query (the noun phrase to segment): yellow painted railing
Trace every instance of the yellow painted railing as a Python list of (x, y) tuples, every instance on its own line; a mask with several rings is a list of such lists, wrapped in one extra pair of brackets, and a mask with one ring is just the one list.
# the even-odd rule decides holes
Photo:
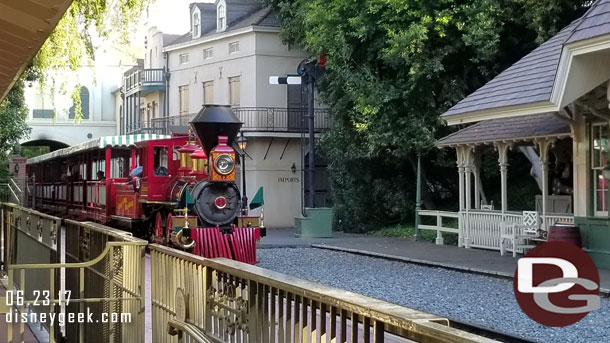
[[(160, 245), (150, 245), (126, 232), (96, 224), (64, 220), (11, 204), (2, 204), (2, 230), (5, 240), (4, 260), (8, 277), (8, 291), (23, 291), (23, 302), (12, 308), (22, 314), (32, 310), (41, 313), (92, 313), (96, 319), (101, 313), (129, 314), (130, 322), (102, 323), (68, 323), (63, 327), (48, 324), (49, 342), (56, 342), (62, 336), (69, 342), (145, 342), (145, 299), (149, 298), (152, 305), (152, 342), (247, 342), (256, 343), (279, 342), (493, 342), (488, 339), (450, 327), (446, 318), (392, 304), (379, 300), (227, 259), (207, 259)], [(26, 334), (25, 324), (8, 325), (6, 342), (24, 341)], [(50, 290), (49, 305), (36, 306), (32, 289)], [(146, 280), (145, 268), (147, 246), (150, 252), (150, 279)], [(69, 291), (71, 295), (69, 305), (59, 298), (58, 294)], [(150, 297), (144, 296), (147, 283), (151, 290)]]
[(449, 327), (447, 319), (317, 283), (303, 280), (257, 267), (225, 259), (207, 259), (158, 245), (151, 245), (153, 342), (176, 342), (179, 337), (198, 342), (349, 342), (492, 342), (487, 339)]
[[(2, 204), (2, 229), (4, 233), (5, 247), (3, 262), (8, 275), (7, 296), (18, 314), (35, 314), (37, 319), (42, 319), (41, 314), (45, 314), (46, 321), (39, 321), (47, 330), (50, 342), (57, 342), (62, 334), (70, 342), (144, 342), (144, 315), (145, 293), (144, 261), (147, 242), (133, 237), (129, 233), (105, 227), (98, 224), (65, 220), (11, 204)], [(17, 325), (7, 325), (6, 342), (24, 342), (26, 337), (25, 321), (19, 320)], [(77, 319), (79, 314), (92, 313), (91, 321), (87, 318)], [(49, 318), (52, 313), (57, 320), (51, 326)], [(69, 320), (72, 313), (75, 317)], [(6, 337), (0, 337), (0, 342)]]

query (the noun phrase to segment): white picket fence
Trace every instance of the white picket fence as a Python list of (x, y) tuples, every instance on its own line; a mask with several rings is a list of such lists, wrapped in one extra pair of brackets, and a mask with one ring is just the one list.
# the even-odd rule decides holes
[[(496, 250), (500, 250), (501, 234), (501, 226), (503, 222), (507, 224), (516, 224), (522, 222), (522, 213), (518, 212), (507, 212), (503, 215), (501, 211), (489, 210), (474, 210), (455, 212), (428, 210), (421, 210), (417, 212), (420, 217), (437, 217), (436, 225), (419, 225), (419, 229), (426, 230), (436, 231), (437, 235), (436, 244), (443, 244), (441, 232), (448, 232), (457, 233), (459, 238), (459, 245), (462, 246)], [(546, 229), (552, 226), (559, 221), (573, 223), (574, 221), (573, 216), (568, 214), (547, 214), (546, 217), (541, 219)], [(443, 226), (443, 218), (458, 218), (458, 229)]]

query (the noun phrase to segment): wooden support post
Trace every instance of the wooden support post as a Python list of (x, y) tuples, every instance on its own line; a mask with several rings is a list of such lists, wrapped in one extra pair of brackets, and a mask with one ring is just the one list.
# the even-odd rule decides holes
[(548, 156), (550, 149), (555, 143), (555, 139), (544, 138), (546, 139), (539, 139), (535, 141), (539, 149), (539, 156), (541, 165), (542, 175), (542, 209), (541, 224), (540, 226), (542, 230), (547, 230), (546, 223), (547, 206), (548, 196)]
[(465, 222), (466, 228), (464, 238), (464, 245), (466, 248), (470, 248), (471, 239), (470, 234), (470, 215), (469, 213), (472, 208), (472, 172), (473, 168), (474, 156), (473, 152), (475, 147), (468, 146), (464, 146), (464, 171), (465, 183), (465, 206), (466, 218)]
[(466, 146), (456, 146), (456, 151), (458, 171), (459, 187), (459, 205), (458, 228), (458, 247), (465, 246), (465, 239), (468, 235), (467, 230), (468, 229), (466, 221), (465, 204), (465, 162)]
[(437, 223), (436, 221), (437, 231), (436, 244), (438, 245), (442, 245), (444, 244), (444, 240), (442, 234), (443, 233), (439, 230), (442, 228), (442, 217), (440, 213), (437, 213)]
[(508, 151), (512, 146), (512, 143), (502, 142), (498, 142), (494, 144), (499, 154), (499, 158), (498, 160), (500, 168), (501, 176), (501, 201), (502, 221), (506, 221), (507, 201), (507, 176), (508, 159), (507, 155)]

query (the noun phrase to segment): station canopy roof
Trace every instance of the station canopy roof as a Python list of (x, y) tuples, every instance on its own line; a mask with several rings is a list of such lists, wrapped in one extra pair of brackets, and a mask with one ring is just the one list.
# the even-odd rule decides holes
[(56, 151), (39, 156), (28, 159), (26, 164), (36, 164), (60, 157), (65, 157), (90, 150), (103, 149), (106, 147), (112, 147), (114, 148), (134, 146), (136, 142), (169, 138), (172, 137), (168, 135), (148, 134), (136, 134), (134, 135), (106, 136), (78, 144), (67, 148), (56, 150)]
[(553, 91), (558, 92), (560, 68), (563, 57), (568, 58), (565, 48), (575, 46), (579, 44), (595, 44), (594, 39), (607, 39), (610, 34), (610, 0), (598, 0), (593, 2), (587, 12), (510, 67), (442, 114), (442, 118), (448, 121), (450, 125), (478, 121), (477, 118), (484, 118), (501, 117), (506, 111), (516, 111), (522, 115), (549, 112), (541, 109), (545, 106), (551, 106)]
[(495, 119), (488, 120), (479, 122), (447, 136), (437, 141), (436, 146), (443, 147), (462, 145), (485, 144), (490, 144), (496, 142), (508, 142), (531, 141), (538, 138), (553, 137), (561, 137), (570, 136), (571, 129), (568, 123), (560, 119), (556, 113), (545, 113), (541, 114)]

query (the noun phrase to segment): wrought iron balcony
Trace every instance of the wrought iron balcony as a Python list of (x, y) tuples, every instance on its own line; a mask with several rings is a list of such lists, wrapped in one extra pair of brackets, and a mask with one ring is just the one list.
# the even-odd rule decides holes
[[(307, 132), (308, 128), (308, 123), (301, 109), (296, 109), (273, 107), (234, 107), (233, 111), (244, 124), (242, 128), (243, 131), (258, 132), (275, 132), (296, 133)], [(187, 126), (189, 122), (193, 119), (196, 113), (187, 113), (179, 115), (152, 119), (148, 127), (141, 127), (142, 132), (167, 134), (170, 127), (177, 126)], [(314, 126), (316, 132), (321, 132), (330, 128), (330, 121), (328, 109), (315, 109)]]
[(123, 88), (124, 86), (124, 92), (127, 94), (138, 91), (145, 90), (163, 90), (165, 87), (165, 69), (139, 69), (128, 75), (124, 77)]

